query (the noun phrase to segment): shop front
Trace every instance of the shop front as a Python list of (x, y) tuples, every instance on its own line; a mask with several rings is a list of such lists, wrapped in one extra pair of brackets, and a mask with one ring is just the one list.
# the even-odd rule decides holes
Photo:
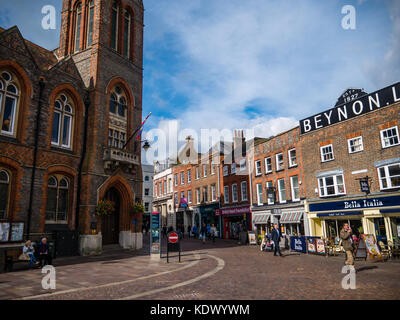
[(348, 223), (356, 235), (362, 233), (375, 235), (377, 241), (383, 241), (386, 245), (389, 241), (397, 243), (399, 241), (400, 223), (400, 193), (388, 195), (371, 195), (367, 197), (357, 197), (338, 200), (324, 201), (311, 201), (306, 204), (307, 214), (310, 231), (312, 236), (318, 236), (339, 242), (339, 233), (344, 223)]
[(250, 206), (243, 206), (241, 207), (233, 207), (216, 210), (216, 216), (221, 217), (222, 221), (222, 234), (224, 239), (239, 239), (240, 235), (240, 232), (252, 231), (251, 211)]
[(271, 224), (270, 219), (271, 215), (270, 211), (253, 211), (253, 220), (254, 230), (256, 233), (257, 237), (261, 235), (263, 238), (266, 234), (270, 233), (271, 228)]
[(221, 226), (220, 220), (218, 216), (216, 216), (216, 211), (219, 207), (219, 203), (212, 203), (214, 204), (209, 204), (201, 205), (198, 207), (198, 211), (201, 222), (200, 223), (200, 228), (203, 223), (204, 223), (210, 227), (213, 223), (217, 230), (220, 230), (220, 224)]

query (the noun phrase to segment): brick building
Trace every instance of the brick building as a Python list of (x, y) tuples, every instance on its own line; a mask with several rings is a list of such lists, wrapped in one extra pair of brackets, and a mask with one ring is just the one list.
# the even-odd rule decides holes
[[(51, 52), (24, 39), (16, 26), (6, 30), (0, 28), (0, 124), (0, 218), (3, 242), (14, 240), (6, 236), (7, 223), (22, 226), (25, 237), (56, 231), (79, 231), (80, 253), (85, 254), (100, 252), (103, 244), (119, 244), (124, 247), (141, 246), (141, 234), (134, 238), (130, 208), (134, 201), (141, 201), (142, 186), (141, 151), (134, 139), (124, 146), (134, 129), (140, 125), (142, 113), (143, 17), (143, 5), (141, 0), (107, 1), (103, 0), (81, 1), (64, 0), (61, 20), (60, 47)], [(116, 202), (115, 214), (100, 218), (95, 214), (98, 201), (106, 198)], [(137, 227), (141, 219), (137, 217)], [(137, 237), (138, 243), (133, 243)]]
[(281, 227), (282, 233), (288, 235), (305, 235), (307, 232), (304, 227), (304, 206), (305, 192), (303, 186), (304, 176), (302, 162), (303, 164), (302, 147), (300, 144), (300, 133), (299, 126), (288, 131), (279, 134), (268, 139), (264, 142), (254, 144), (253, 152), (250, 153), (250, 162), (253, 167), (251, 171), (252, 201), (253, 222), (256, 228), (258, 234), (270, 233), (273, 227), (273, 224), (278, 223)]
[[(374, 235), (385, 242), (389, 239), (400, 237), (400, 138), (399, 134), (400, 114), (400, 84), (398, 83), (368, 95), (364, 92), (357, 96), (357, 89), (350, 89), (343, 94), (334, 108), (311, 117), (300, 122), (302, 133), (300, 140), (302, 153), (304, 177), (303, 183), (307, 199), (306, 209), (311, 235), (327, 238), (336, 238), (343, 222), (349, 222), (354, 230)], [(369, 180), (370, 194), (361, 190), (360, 179)]]
[(175, 220), (173, 198), (173, 181), (172, 168), (168, 165), (157, 163), (154, 168), (154, 175), (153, 208), (153, 212), (159, 212), (161, 216), (161, 227), (166, 226), (175, 228)]

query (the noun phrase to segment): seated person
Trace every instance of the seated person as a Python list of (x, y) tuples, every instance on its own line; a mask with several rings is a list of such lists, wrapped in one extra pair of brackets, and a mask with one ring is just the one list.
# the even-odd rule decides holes
[(36, 266), (37, 262), (37, 261), (34, 255), (34, 253), (35, 251), (33, 246), (31, 240), (28, 240), (25, 244), (23, 248), (23, 254), (27, 254), (28, 255), (30, 259), (29, 263), (29, 267), (31, 267), (35, 264)]
[[(51, 265), (52, 261), (51, 254), (50, 256), (49, 246), (47, 242), (47, 238), (44, 237), (39, 244), (38, 249), (40, 263), (40, 267), (42, 267), (45, 265)], [(44, 261), (44, 265), (43, 263)]]

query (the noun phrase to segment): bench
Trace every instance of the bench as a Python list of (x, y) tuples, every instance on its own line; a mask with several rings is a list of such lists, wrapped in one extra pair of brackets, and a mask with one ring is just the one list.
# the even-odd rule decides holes
[(9, 249), (5, 250), (5, 262), (4, 271), (7, 272), (12, 272), (13, 270), (14, 264), (23, 263), (25, 263), (27, 268), (29, 267), (29, 261), (25, 260), (19, 260), (19, 257), (22, 253), (22, 249), (18, 248), (14, 248), (16, 249)]

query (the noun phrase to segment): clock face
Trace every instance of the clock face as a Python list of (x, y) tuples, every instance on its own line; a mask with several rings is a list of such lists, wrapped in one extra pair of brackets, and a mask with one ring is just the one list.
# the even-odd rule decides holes
[(348, 103), (360, 98), (362, 96), (368, 94), (362, 89), (348, 89), (339, 97), (335, 106), (337, 106)]

